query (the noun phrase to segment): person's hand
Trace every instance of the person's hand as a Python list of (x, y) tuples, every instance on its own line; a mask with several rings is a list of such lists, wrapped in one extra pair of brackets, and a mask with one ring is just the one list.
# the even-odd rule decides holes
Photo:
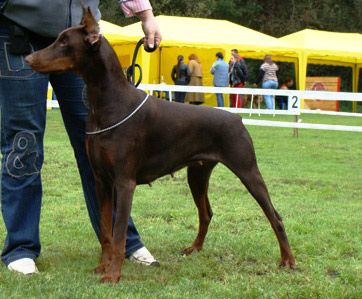
[(255, 82), (253, 85), (254, 88), (258, 88), (258, 86)]
[(141, 20), (142, 24), (142, 28), (145, 34), (144, 43), (145, 50), (146, 49), (152, 49), (159, 46), (161, 42), (162, 38), (158, 25), (152, 12), (152, 10), (146, 10), (141, 12), (137, 13), (138, 18)]

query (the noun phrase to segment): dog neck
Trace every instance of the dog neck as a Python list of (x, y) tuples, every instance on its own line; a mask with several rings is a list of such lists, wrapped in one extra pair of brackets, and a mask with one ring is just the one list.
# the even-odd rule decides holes
[(106, 39), (102, 36), (98, 49), (90, 50), (89, 57), (82, 68), (78, 72), (85, 82), (87, 86), (87, 92), (89, 108), (88, 117), (88, 122), (91, 130), (102, 128), (126, 115), (132, 110), (137, 99), (132, 91), (133, 87), (127, 82), (120, 63), (115, 52)]

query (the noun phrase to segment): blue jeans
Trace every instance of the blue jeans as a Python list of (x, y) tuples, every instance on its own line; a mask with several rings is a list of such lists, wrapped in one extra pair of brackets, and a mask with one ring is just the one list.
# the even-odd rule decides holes
[[(39, 234), (39, 224), (42, 196), (41, 171), (44, 157), (43, 142), (46, 118), (46, 101), (48, 84), (50, 80), (59, 103), (62, 116), (76, 159), (81, 179), (85, 200), (92, 226), (99, 240), (100, 230), (100, 214), (95, 192), (95, 185), (92, 170), (85, 150), (85, 123), (87, 115), (87, 109), (82, 94), (85, 85), (81, 78), (72, 73), (56, 74), (40, 74), (33, 71), (25, 61), (23, 56), (14, 55), (9, 52), (8, 28), (0, 18), (0, 96), (1, 118), (1, 151), (2, 155), (1, 176), (1, 201), (2, 213), (7, 232), (3, 251), (1, 256), (3, 262), (7, 265), (13, 261), (23, 258), (35, 259), (39, 256), (41, 248)], [(133, 221), (129, 218), (126, 248), (126, 255), (130, 254), (143, 246)], [(48, 45), (43, 41), (31, 40), (31, 48), (35, 51)]]
[[(262, 83), (262, 88), (265, 89), (276, 89), (278, 86), (278, 82), (273, 80), (269, 80)], [(274, 96), (272, 95), (264, 95), (264, 100), (267, 107), (267, 109), (274, 109)]]
[[(224, 101), (223, 94), (221, 93), (215, 93), (217, 101), (217, 106), (220, 107), (224, 107)], [(225, 87), (223, 86), (216, 86), (215, 84), (215, 87)]]
[(218, 107), (224, 107), (224, 101), (223, 94), (221, 93), (216, 93), (217, 103)]

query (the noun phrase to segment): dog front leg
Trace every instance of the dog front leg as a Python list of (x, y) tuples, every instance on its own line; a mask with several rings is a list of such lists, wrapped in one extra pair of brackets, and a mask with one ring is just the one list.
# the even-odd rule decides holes
[(108, 282), (117, 283), (121, 276), (121, 270), (123, 261), (125, 257), (126, 233), (127, 235), (128, 222), (130, 215), (133, 196), (136, 185), (135, 182), (129, 182), (122, 185), (115, 183), (116, 187), (116, 198), (117, 202), (116, 217), (114, 225), (113, 233), (112, 252), (112, 256), (110, 264), (107, 268), (104, 276), (100, 282)]
[(97, 274), (103, 274), (106, 269), (110, 265), (112, 254), (112, 222), (114, 190), (113, 185), (107, 181), (99, 177), (95, 177), (97, 198), (99, 203), (100, 213), (100, 240), (102, 253), (101, 254), (101, 259), (99, 265), (93, 270)]

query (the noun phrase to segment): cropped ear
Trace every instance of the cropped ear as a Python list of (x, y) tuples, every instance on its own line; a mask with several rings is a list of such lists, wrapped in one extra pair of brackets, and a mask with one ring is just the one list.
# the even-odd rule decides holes
[(82, 17), (80, 24), (84, 26), (84, 30), (85, 30), (87, 34), (86, 37), (86, 41), (87, 41), (92, 45), (98, 42), (100, 38), (100, 28), (90, 9), (90, 7), (86, 8), (85, 7), (83, 1), (82, 2), (82, 8), (83, 12)]

